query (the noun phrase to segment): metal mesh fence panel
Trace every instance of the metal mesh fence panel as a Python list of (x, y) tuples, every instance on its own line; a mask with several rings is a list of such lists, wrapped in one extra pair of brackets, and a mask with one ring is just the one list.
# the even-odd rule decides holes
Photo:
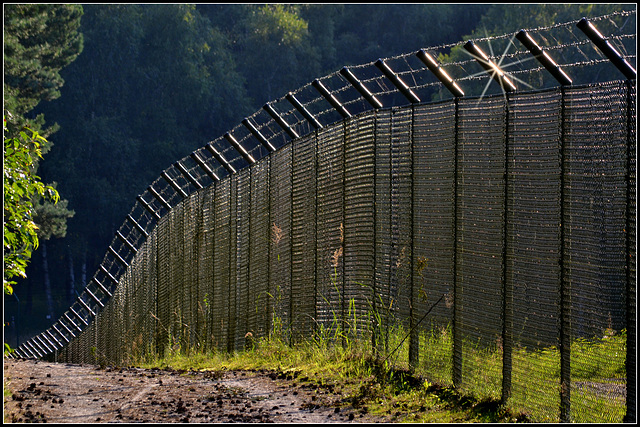
[(345, 322), (349, 337), (368, 336), (372, 317), (376, 314), (372, 310), (374, 239), (374, 150), (375, 116), (369, 112), (355, 121), (348, 123), (345, 130), (344, 153), (345, 158), (344, 181), (344, 224), (342, 233), (343, 243), (345, 293), (344, 298), (346, 307)]
[(344, 223), (343, 210), (343, 188), (344, 146), (343, 141), (345, 124), (340, 124), (318, 131), (317, 152), (317, 254), (316, 268), (317, 302), (317, 320), (316, 331), (323, 336), (333, 338), (342, 328), (342, 324), (344, 304), (342, 284), (344, 283), (343, 266), (343, 227)]
[(262, 337), (267, 336), (269, 329), (269, 319), (270, 315), (269, 306), (269, 260), (270, 236), (271, 228), (269, 222), (269, 162), (262, 162), (253, 166), (251, 179), (252, 187), (251, 212), (251, 251), (249, 271), (251, 297), (248, 309), (250, 310), (249, 321), (249, 332), (256, 337)]
[[(52, 328), (19, 347), (20, 357), (41, 357), (54, 352), (59, 359), (87, 363), (114, 363), (194, 349), (240, 350), (273, 333), (291, 344), (313, 337), (338, 345), (357, 339), (370, 340), (379, 358), (482, 399), (501, 401), (535, 421), (635, 421), (636, 183), (635, 80), (446, 101), (398, 106), (402, 93), (389, 89), (383, 77), (367, 64), (353, 72), (385, 102), (393, 100), (393, 107), (372, 109), (339, 73), (323, 79), (330, 96), (309, 95), (310, 85), (296, 93), (318, 118), (339, 115), (344, 120), (330, 125), (308, 124), (299, 109), (279, 103), (277, 110), (285, 124), (259, 120), (266, 112), (256, 114), (237, 136), (256, 160), (216, 140), (168, 168), (140, 197), (112, 242), (98, 272), (80, 296)], [(430, 93), (415, 64), (417, 58), (399, 57), (387, 61), (406, 78), (413, 76), (421, 97)], [(319, 104), (330, 99), (335, 110), (322, 110)]]
[(561, 189), (560, 142), (562, 135), (562, 97), (559, 89), (534, 96), (510, 96), (508, 155), (507, 165), (508, 175), (507, 200), (506, 283), (504, 327), (504, 354), (511, 362), (511, 405), (524, 411), (530, 411), (536, 420), (557, 421), (559, 404), (560, 382), (558, 371), (560, 356), (557, 350), (559, 336), (560, 268), (560, 193)]
[(636, 419), (637, 355), (637, 339), (636, 330), (637, 312), (636, 308), (637, 294), (637, 233), (636, 229), (637, 213), (637, 165), (637, 135), (636, 130), (637, 122), (636, 107), (637, 93), (636, 82), (628, 83), (628, 105), (627, 120), (628, 132), (627, 137), (628, 143), (627, 166), (628, 175), (627, 180), (628, 195), (627, 218), (627, 293), (627, 338), (626, 373), (627, 377), (626, 392), (626, 410), (625, 421), (634, 423)]
[(291, 308), (292, 299), (291, 290), (291, 264), (292, 242), (291, 237), (292, 215), (291, 208), (292, 184), (291, 180), (292, 160), (292, 148), (289, 144), (271, 155), (270, 185), (270, 205), (272, 234), (271, 239), (270, 282), (270, 293), (272, 301), (272, 327), (279, 332), (283, 332), (289, 336), (292, 327)]
[(626, 275), (627, 157), (628, 131), (626, 86), (620, 83), (602, 84), (595, 93), (589, 88), (571, 90), (566, 93), (568, 127), (566, 137), (567, 171), (565, 204), (566, 238), (564, 258), (565, 278), (569, 300), (565, 306), (570, 322), (570, 371), (571, 387), (566, 392), (569, 398), (571, 419), (575, 421), (593, 420), (594, 413), (604, 421), (621, 420), (625, 410), (625, 337), (620, 335), (627, 325), (625, 301), (627, 279)]
[(164, 355), (166, 351), (169, 351), (171, 344), (170, 340), (171, 302), (169, 298), (170, 294), (171, 278), (170, 273), (171, 265), (170, 254), (172, 242), (165, 235), (168, 220), (159, 223), (156, 229), (156, 235), (157, 253), (156, 257), (157, 267), (157, 301), (155, 313), (156, 327), (157, 336), (156, 341), (157, 351), (160, 356)]
[(316, 317), (316, 273), (315, 269), (316, 253), (316, 231), (318, 225), (316, 219), (316, 138), (314, 132), (305, 137), (292, 142), (292, 190), (291, 199), (292, 217), (291, 290), (291, 303), (292, 341), (299, 341), (310, 334), (314, 329), (314, 324)]
[(210, 349), (213, 347), (212, 336), (212, 318), (213, 264), (214, 217), (213, 212), (213, 201), (211, 191), (198, 192), (198, 208), (195, 234), (194, 239), (194, 253), (193, 267), (197, 273), (196, 276), (197, 297), (196, 301), (197, 307), (197, 332), (198, 340), (197, 344), (203, 349)]
[(244, 337), (250, 330), (248, 323), (250, 291), (249, 262), (251, 254), (251, 244), (250, 225), (252, 220), (251, 213), (251, 169), (247, 168), (237, 173), (237, 205), (236, 218), (237, 254), (235, 258), (236, 268), (236, 284), (234, 288), (236, 301), (235, 308), (235, 315), (230, 320), (235, 322), (235, 328), (236, 334), (235, 339), (236, 343), (234, 349), (244, 348)]
[(505, 99), (501, 96), (482, 99), (460, 100), (458, 163), (457, 253), (455, 301), (456, 311), (454, 346), (454, 362), (460, 366), (462, 378), (460, 388), (472, 390), (477, 394), (496, 399), (501, 397), (502, 350), (500, 345), (502, 326), (503, 223), (504, 213), (505, 133)]
[(214, 261), (213, 302), (213, 323), (212, 327), (214, 340), (214, 344), (216, 348), (227, 348), (227, 336), (229, 315), (230, 263), (230, 240), (229, 231), (231, 227), (230, 212), (230, 180), (226, 180), (216, 184), (214, 197), (215, 215)]
[[(140, 254), (140, 266), (144, 273), (144, 282), (131, 282), (132, 293), (138, 294), (143, 303), (141, 307), (137, 306), (138, 319), (144, 326), (143, 336), (144, 344), (141, 351), (147, 350), (146, 354), (152, 356), (156, 354), (158, 350), (156, 345), (158, 333), (159, 334), (157, 321), (154, 317), (157, 310), (157, 291), (158, 283), (156, 254), (157, 242), (156, 236), (154, 232), (139, 250)], [(145, 283), (144, 287), (139, 283)], [(134, 352), (133, 356), (137, 356)]]
[[(168, 288), (169, 296), (169, 300), (170, 332), (169, 336), (172, 347), (172, 350), (187, 350), (189, 341), (189, 331), (190, 305), (188, 302), (188, 293), (186, 271), (184, 260), (187, 254), (185, 249), (191, 243), (185, 225), (185, 216), (187, 212), (187, 203), (181, 203), (165, 217), (170, 219), (167, 232), (170, 234), (164, 238), (171, 241), (170, 254), (170, 280)], [(173, 236), (185, 236), (179, 240)]]
[[(392, 111), (390, 164), (391, 172), (390, 194), (391, 204), (391, 260), (392, 270), (390, 286), (390, 305), (398, 320), (397, 326), (401, 327), (400, 334), (395, 337), (402, 338), (413, 326), (414, 319), (413, 312), (413, 266), (412, 187), (412, 131), (413, 109), (398, 109)], [(410, 362), (409, 348), (414, 349), (410, 344), (415, 344), (413, 335), (409, 340), (404, 341), (407, 351), (398, 351), (393, 360), (402, 365)]]
[(200, 297), (198, 278), (200, 257), (198, 239), (201, 232), (199, 228), (202, 226), (201, 205), (199, 196), (195, 194), (191, 197), (184, 200), (185, 207), (184, 216), (185, 239), (184, 256), (182, 263), (185, 280), (184, 284), (185, 288), (183, 299), (189, 306), (189, 315), (187, 320), (188, 330), (188, 349), (199, 349), (202, 345), (202, 337), (200, 327), (200, 316), (199, 309)]
[(242, 315), (237, 310), (237, 306), (238, 302), (241, 297), (238, 290), (238, 231), (241, 225), (241, 217), (238, 211), (238, 179), (240, 175), (236, 174), (231, 176), (230, 180), (229, 203), (229, 227), (227, 231), (229, 234), (229, 245), (228, 249), (229, 265), (228, 285), (226, 299), (226, 303), (227, 317), (226, 321), (227, 327), (226, 333), (227, 337), (227, 351), (230, 352), (236, 350), (236, 346), (240, 341), (237, 336), (238, 332), (236, 323), (238, 315)]
[(375, 256), (374, 261), (375, 267), (374, 280), (373, 284), (374, 288), (372, 304), (373, 310), (377, 317), (373, 326), (373, 344), (378, 351), (384, 353), (389, 350), (389, 338), (392, 321), (391, 277), (392, 273), (391, 250), (391, 155), (391, 114), (390, 110), (375, 111), (375, 171), (374, 178), (375, 196), (374, 225), (375, 239), (374, 246)]
[(453, 300), (455, 215), (455, 119), (457, 102), (416, 107), (414, 129), (414, 281), (418, 317), (422, 318), (430, 307), (434, 306), (428, 318), (424, 319), (419, 326), (420, 335), (420, 366), (430, 380), (451, 384), (453, 372), (452, 341)]

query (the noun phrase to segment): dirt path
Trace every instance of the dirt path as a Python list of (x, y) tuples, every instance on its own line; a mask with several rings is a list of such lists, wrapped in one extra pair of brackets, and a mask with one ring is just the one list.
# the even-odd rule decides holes
[(166, 370), (148, 370), (132, 368), (101, 368), (97, 366), (4, 359), (4, 380), (12, 394), (5, 402), (5, 422), (47, 422), (70, 423), (121, 422), (253, 422), (302, 423), (383, 422), (388, 420), (373, 417), (343, 404), (341, 398), (308, 382), (266, 371), (193, 372)]

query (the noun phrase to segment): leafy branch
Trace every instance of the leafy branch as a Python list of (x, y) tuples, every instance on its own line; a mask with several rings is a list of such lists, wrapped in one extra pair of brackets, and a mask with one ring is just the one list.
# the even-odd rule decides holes
[[(51, 186), (45, 185), (35, 173), (35, 167), (37, 160), (42, 158), (41, 148), (47, 141), (35, 131), (25, 127), (16, 132), (11, 132), (7, 125), (7, 119), (5, 115), (3, 128), (4, 138), (4, 161), (3, 176), (4, 198), (3, 246), (4, 254), (4, 294), (13, 294), (13, 286), (16, 282), (12, 279), (18, 277), (26, 277), (25, 271), (33, 250), (37, 249), (39, 241), (37, 233), (38, 227), (34, 221), (35, 209), (33, 200), (37, 195), (57, 203), (60, 194)], [(10, 119), (12, 114), (8, 113)]]

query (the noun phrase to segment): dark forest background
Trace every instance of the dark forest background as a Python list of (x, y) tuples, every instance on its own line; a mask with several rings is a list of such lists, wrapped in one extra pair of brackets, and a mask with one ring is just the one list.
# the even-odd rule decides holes
[[(48, 31), (36, 17), (29, 23), (13, 7), (5, 4), (5, 110), (10, 103), (47, 137), (49, 142), (37, 172), (45, 182), (55, 184), (62, 200), (55, 206), (39, 204), (39, 221), (51, 223), (51, 232), (43, 235), (27, 271), (27, 278), (19, 281), (12, 296), (5, 295), (5, 341), (14, 346), (49, 326), (67, 309), (97, 269), (114, 235), (139, 195), (169, 165), (231, 129), (269, 101), (344, 66), (371, 62), (381, 58), (472, 38), (511, 33), (522, 28), (535, 28), (636, 7), (632, 5), (411, 4), (397, 5), (284, 4), (266, 5), (143, 5), (122, 4), (116, 5), (46, 5), (37, 13), (47, 19)], [(25, 25), (70, 46), (69, 63), (59, 64), (59, 77), (42, 75), (42, 86), (46, 86), (49, 78), (59, 78), (57, 92), (46, 95), (30, 95), (19, 85), (25, 75), (40, 76), (36, 69), (24, 73), (21, 81), (8, 74), (12, 58), (7, 56), (10, 31), (30, 34)], [(45, 46), (49, 40), (30, 36), (33, 46)]]

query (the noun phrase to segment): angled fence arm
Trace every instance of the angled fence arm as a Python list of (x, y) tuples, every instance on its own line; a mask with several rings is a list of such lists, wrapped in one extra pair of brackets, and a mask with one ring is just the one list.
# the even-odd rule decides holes
[(403, 80), (385, 63), (383, 59), (378, 59), (375, 64), (383, 73), (398, 89), (411, 103), (418, 103), (421, 101)]
[(174, 167), (179, 170), (182, 175), (193, 185), (198, 189), (198, 190), (203, 188), (202, 184), (200, 184), (182, 164), (178, 161), (173, 164)]
[(262, 107), (276, 122), (291, 138), (295, 139), (299, 137), (299, 136), (279, 114), (275, 110), (269, 102)]
[(315, 129), (320, 129), (324, 126), (309, 112), (305, 106), (301, 104), (293, 94), (290, 91), (286, 96), (286, 98), (305, 118)]
[(271, 152), (276, 151), (276, 148), (272, 145), (268, 139), (264, 137), (260, 131), (246, 118), (242, 120), (242, 124), (249, 129), (249, 130), (260, 143)]
[[(205, 147), (214, 157), (230, 174), (234, 174), (236, 171), (235, 169), (224, 157), (210, 142)], [(195, 151), (191, 156), (200, 166), (202, 168), (209, 171), (207, 173), (216, 177), (215, 180), (218, 181), (221, 179), (211, 171), (202, 161), (199, 157)]]
[(347, 67), (343, 67), (340, 71), (340, 74), (343, 75), (356, 90), (376, 109), (382, 108), (381, 102), (365, 87), (363, 83), (358, 80), (355, 76)]
[(572, 85), (572, 80), (560, 67), (533, 39), (525, 30), (522, 30), (516, 34), (516, 37), (533, 55), (561, 85)]
[(137, 201), (150, 213), (158, 220), (160, 220), (161, 216), (145, 201), (141, 195), (138, 195), (136, 198)]
[[(212, 180), (216, 182), (221, 179), (209, 167), (201, 158), (198, 153), (194, 151), (190, 156), (198, 165)], [(226, 160), (224, 162), (216, 157), (216, 159), (224, 165), (226, 165)], [(214, 152), (219, 155), (217, 151)], [(212, 146), (211, 149), (215, 150)]]
[(246, 150), (231, 134), (227, 132), (224, 136), (227, 141), (231, 144), (236, 151), (240, 153), (240, 154), (247, 162), (247, 163), (251, 164), (255, 163), (255, 160)]
[(515, 91), (516, 87), (501, 69), (494, 63), (488, 57), (473, 41), (468, 41), (464, 46), (464, 47), (499, 85), (502, 87), (505, 92)]
[(455, 97), (461, 97), (465, 95), (463, 91), (454, 80), (450, 77), (433, 56), (426, 51), (422, 49), (415, 54), (428, 68), (445, 86)]
[(180, 186), (176, 184), (174, 180), (170, 178), (166, 172), (167, 171), (162, 171), (161, 175), (165, 180), (166, 182), (170, 184), (173, 189), (179, 194), (180, 194), (183, 199), (187, 197), (187, 194)]
[(636, 79), (637, 72), (620, 53), (613, 47), (609, 41), (605, 40), (601, 33), (597, 30), (595, 26), (585, 18), (583, 18), (577, 23), (577, 27), (583, 31), (587, 36), (602, 52), (624, 75), (627, 79), (632, 80)]
[(318, 90), (323, 97), (329, 102), (336, 111), (338, 111), (343, 118), (350, 118), (351, 116), (350, 112), (336, 99), (334, 95), (330, 93), (328, 89), (324, 86), (320, 80), (317, 79), (312, 82), (312, 86)]

